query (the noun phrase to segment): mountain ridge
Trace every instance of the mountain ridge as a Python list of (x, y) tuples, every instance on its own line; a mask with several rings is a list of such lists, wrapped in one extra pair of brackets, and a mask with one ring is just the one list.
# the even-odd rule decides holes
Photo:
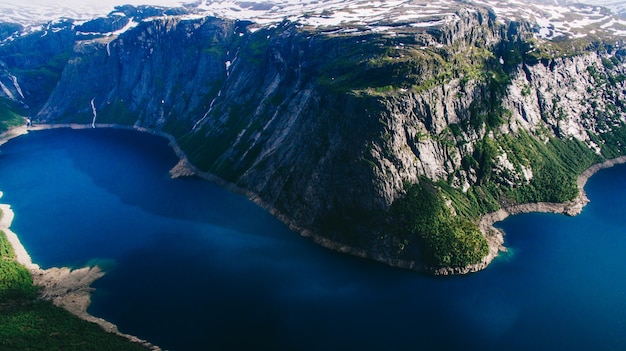
[[(516, 21), (523, 20), (534, 21), (543, 37), (557, 37), (562, 35), (583, 36), (597, 31), (606, 36), (611, 30), (616, 35), (623, 35), (626, 25), (622, 18), (612, 16), (609, 9), (614, 9), (620, 15), (621, 1), (596, 1), (588, 5), (570, 1), (545, 1), (537, 0), (528, 2), (495, 0), (438, 0), (434, 2), (403, 0), (373, 2), (361, 0), (340, 1), (336, 0), (310, 1), (300, 1), (286, 0), (264, 1), (203, 0), (190, 3), (179, 1), (164, 1), (171, 6), (120, 5), (109, 11), (108, 16), (125, 14), (124, 10), (131, 7), (141, 11), (152, 12), (151, 16), (143, 16), (142, 19), (166, 15), (183, 14), (190, 20), (208, 16), (237, 20), (248, 20), (260, 26), (268, 26), (286, 20), (307, 26), (320, 27), (342, 26), (365, 27), (375, 31), (388, 31), (397, 26), (428, 27), (455, 20), (455, 12), (463, 8), (471, 9), (481, 6), (492, 11), (503, 21)], [(41, 30), (48, 23), (74, 19), (78, 25), (98, 17), (107, 17), (106, 5), (77, 5), (70, 8), (36, 3), (30, 7), (23, 4), (18, 7), (12, 4), (0, 2), (0, 11), (4, 16), (4, 22), (18, 24), (30, 32)]]

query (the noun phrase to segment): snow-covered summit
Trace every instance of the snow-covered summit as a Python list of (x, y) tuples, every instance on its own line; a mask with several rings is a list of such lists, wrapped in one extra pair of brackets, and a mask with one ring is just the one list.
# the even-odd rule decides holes
[[(182, 0), (127, 0), (123, 2), (150, 3), (162, 6), (184, 6), (184, 19), (209, 16), (252, 21), (260, 27), (287, 20), (307, 26), (324, 27), (341, 27), (356, 31), (367, 30), (392, 33), (397, 28), (428, 28), (456, 21), (460, 10), (473, 11), (477, 6), (489, 8), (501, 22), (527, 20), (537, 24), (536, 31), (538, 36), (547, 39), (553, 39), (561, 37), (578, 38), (588, 36), (626, 36), (626, 19), (613, 15), (609, 9), (596, 5), (570, 4), (570, 0), (537, 0), (533, 2), (514, 0), (270, 0), (204, 0), (188, 3)], [(0, 0), (0, 13), (4, 21), (18, 23), (26, 26), (42, 24), (54, 19), (67, 18), (82, 20), (105, 15), (111, 11), (112, 3), (69, 0), (62, 2), (69, 5), (51, 4), (49, 0), (35, 0), (26, 4), (12, 4), (6, 0)], [(622, 3), (617, 0), (588, 0), (615, 4)]]
[(537, 23), (539, 33), (542, 37), (550, 39), (561, 36), (580, 37), (591, 35), (626, 35), (626, 20), (614, 16), (609, 9), (601, 6), (576, 4), (565, 5), (513, 0), (468, 0), (464, 1), (446, 0), (393, 0), (389, 1), (375, 0), (307, 0), (301, 1), (285, 0), (267, 1), (251, 0), (247, 1), (227, 0), (204, 0), (197, 7), (201, 12), (221, 17), (246, 19), (263, 24), (280, 21), (284, 19), (312, 26), (369, 26), (380, 29), (386, 26), (409, 26), (419, 28), (434, 26), (455, 20), (457, 11), (464, 8), (471, 10), (477, 6), (489, 7), (503, 21), (516, 21), (522, 19)]

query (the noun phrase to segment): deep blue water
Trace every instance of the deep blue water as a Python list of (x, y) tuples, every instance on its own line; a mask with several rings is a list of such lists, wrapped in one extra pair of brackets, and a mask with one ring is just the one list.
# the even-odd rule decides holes
[(300, 236), (243, 197), (199, 179), (170, 180), (167, 172), (177, 161), (164, 139), (129, 131), (111, 130), (50, 130), (19, 137), (0, 147), (0, 188), (6, 195), (0, 201), (11, 204), (16, 214), (13, 226), (35, 262), (44, 267), (100, 264), (108, 274), (97, 282), (90, 313), (116, 323), (123, 332), (134, 334), (172, 350), (626, 350), (626, 166), (601, 171), (590, 180), (586, 189), (592, 201), (577, 218), (545, 214), (516, 215), (500, 224), (507, 231), (506, 245), (512, 250), (482, 272), (460, 277), (430, 277), (331, 252)]

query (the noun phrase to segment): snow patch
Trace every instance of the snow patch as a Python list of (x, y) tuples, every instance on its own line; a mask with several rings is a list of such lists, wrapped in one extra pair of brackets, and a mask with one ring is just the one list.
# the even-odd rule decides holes
[(131, 20), (124, 26), (124, 27), (116, 31), (106, 33), (98, 32), (85, 32), (77, 31), (76, 33), (77, 35), (88, 36), (118, 36), (131, 29), (137, 26), (139, 23), (135, 21)]
[[(483, 6), (492, 10), (496, 15), (496, 22), (503, 23), (522, 19), (537, 23), (536, 31), (538, 37), (549, 40), (564, 36), (576, 38), (604, 34), (622, 36), (626, 33), (626, 21), (612, 15), (605, 9), (599, 6), (583, 5), (559, 5), (551, 3), (538, 4), (520, 0), (471, 0), (467, 1), (443, 0), (372, 0), (274, 0), (270, 2), (266, 0), (201, 0), (193, 3), (189, 0), (116, 0), (112, 2), (104, 2), (97, 0), (64, 0), (65, 5), (49, 0), (32, 0), (27, 3), (16, 4), (9, 0), (0, 0), (0, 13), (5, 21), (19, 23), (28, 27), (27, 33), (41, 30), (45, 35), (62, 29), (51, 25), (43, 32), (41, 25), (55, 19), (74, 18), (76, 25), (88, 19), (106, 15), (110, 12), (114, 16), (125, 16), (121, 11), (111, 11), (116, 4), (144, 4), (177, 7), (185, 3), (189, 13), (176, 17), (182, 20), (195, 20), (209, 16), (251, 21), (256, 23), (250, 27), (250, 31), (280, 23), (286, 19), (304, 26), (326, 27), (351, 26), (354, 32), (373, 31), (393, 36), (399, 28), (425, 29), (449, 24), (460, 19), (458, 14), (476, 12), (475, 6)], [(111, 33), (79, 33), (86, 35), (112, 36), (119, 35), (138, 24), (132, 20), (126, 27)], [(593, 0), (605, 4), (613, 0)], [(150, 21), (156, 18), (144, 19)]]

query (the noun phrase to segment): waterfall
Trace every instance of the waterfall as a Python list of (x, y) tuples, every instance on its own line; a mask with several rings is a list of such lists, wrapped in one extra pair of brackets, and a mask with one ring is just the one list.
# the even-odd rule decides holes
[(97, 114), (96, 108), (94, 103), (95, 99), (96, 98), (93, 98), (90, 103), (91, 105), (93, 116), (92, 125), (91, 123), (92, 128), (95, 128), (95, 126)]
[(18, 80), (16, 76), (10, 75), (11, 78), (13, 82), (14, 86), (19, 94), (22, 98), (23, 99), (25, 99), (24, 95), (19, 84)]
[(229, 60), (225, 62), (226, 73), (226, 77), (229, 77), (230, 75), (230, 70), (233, 65), (235, 62), (237, 60), (240, 49), (240, 47), (238, 47), (232, 60), (233, 61)]
[(0, 81), (0, 87), (5, 94), (6, 94), (8, 98), (14, 101), (18, 101), (16, 99), (9, 89)]
[[(195, 131), (197, 127), (201, 125), (204, 120), (208, 117), (217, 99), (221, 96), (222, 92), (221, 88), (218, 92), (217, 96), (211, 101), (208, 111), (204, 114), (202, 118), (195, 123), (191, 131)], [(226, 78), (230, 78), (230, 71), (238, 57), (239, 52), (241, 48), (237, 48), (237, 49), (232, 60), (233, 61), (229, 60), (225, 61), (225, 68)], [(229, 56), (229, 53), (227, 53), (227, 56)]]
[(192, 129), (192, 131), (196, 131), (195, 130), (209, 115), (218, 97), (219, 98), (221, 96), (222, 92), (222, 90), (220, 90), (215, 98), (213, 99), (212, 100), (209, 106), (209, 108), (202, 118), (195, 123)]

